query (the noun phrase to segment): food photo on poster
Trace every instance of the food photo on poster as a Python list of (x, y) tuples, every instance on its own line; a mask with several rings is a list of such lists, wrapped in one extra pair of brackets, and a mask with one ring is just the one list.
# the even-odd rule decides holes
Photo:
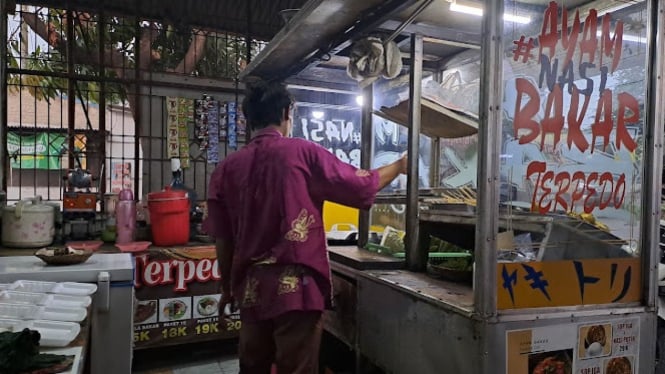
[(534, 374), (570, 374), (572, 371), (572, 359), (573, 349), (566, 349), (568, 350), (563, 350), (529, 354), (528, 359), (528, 372)]
[(608, 323), (603, 325), (594, 325), (581, 327), (579, 332), (580, 340), (578, 348), (578, 354), (580, 359), (597, 357), (609, 355), (611, 351), (612, 337), (611, 335), (612, 331), (612, 327)]
[(168, 322), (176, 320), (191, 319), (191, 298), (178, 298), (176, 299), (160, 299), (160, 307), (159, 322)]

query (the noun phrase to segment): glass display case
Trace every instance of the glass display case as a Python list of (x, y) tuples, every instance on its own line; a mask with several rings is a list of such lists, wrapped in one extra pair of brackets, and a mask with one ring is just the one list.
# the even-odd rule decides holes
[[(300, 56), (323, 56), (330, 51), (350, 61), (349, 49), (366, 35), (380, 35), (384, 45), (396, 40), (405, 68), (395, 77), (350, 83), (371, 102), (361, 110), (361, 168), (371, 168), (393, 160), (406, 150), (410, 156), (407, 176), (380, 193), (371, 211), (359, 217), (359, 247), (343, 251), (329, 248), (333, 278), (342, 308), (329, 312), (326, 327), (366, 359), (390, 372), (436, 373), (445, 370), (463, 373), (532, 373), (557, 368), (569, 373), (652, 372), (655, 365), (656, 300), (663, 128), (663, 86), (657, 74), (665, 65), (656, 48), (665, 48), (655, 34), (662, 27), (665, 5), (657, 1), (568, 0), (492, 1), (405, 1), (402, 7), (388, 8), (370, 4), (361, 12), (349, 4), (348, 18), (340, 19), (336, 37), (320, 38), (339, 47), (325, 52), (304, 50)], [(304, 30), (332, 5), (346, 2), (333, 0), (308, 6), (287, 33), (270, 43), (274, 46), (250, 65), (251, 74), (265, 75), (278, 68), (268, 62), (281, 60), (280, 44), (293, 48), (295, 30)], [(314, 71), (306, 65), (287, 79), (298, 80)]]

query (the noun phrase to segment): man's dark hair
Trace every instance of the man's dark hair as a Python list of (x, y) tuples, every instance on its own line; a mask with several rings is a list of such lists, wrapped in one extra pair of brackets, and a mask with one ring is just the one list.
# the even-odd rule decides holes
[(279, 125), (283, 119), (285, 108), (288, 112), (290, 106), (293, 102), (293, 98), (284, 85), (277, 82), (255, 81), (247, 84), (247, 91), (243, 103), (243, 112), (250, 128), (257, 131), (270, 125)]

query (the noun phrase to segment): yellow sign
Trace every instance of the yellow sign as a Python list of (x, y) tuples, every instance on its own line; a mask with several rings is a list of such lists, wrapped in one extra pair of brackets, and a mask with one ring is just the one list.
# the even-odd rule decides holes
[(327, 201), (324, 203), (323, 214), (323, 219), (326, 232), (330, 231), (335, 224), (350, 224), (358, 226), (358, 217), (359, 211), (356, 209), (333, 203)]
[(497, 270), (497, 285), (498, 291), (497, 304), (498, 310), (600, 304), (638, 302), (641, 297), (641, 263), (639, 258), (616, 258), (614, 259), (595, 259), (541, 262), (511, 263), (499, 263)]

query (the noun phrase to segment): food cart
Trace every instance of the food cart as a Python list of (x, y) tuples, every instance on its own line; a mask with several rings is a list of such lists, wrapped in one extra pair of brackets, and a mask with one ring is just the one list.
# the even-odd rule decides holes
[[(376, 167), (385, 123), (409, 135), (393, 137), (410, 152), (405, 192), (399, 185), (380, 195), (370, 213), (360, 213), (358, 246), (329, 248), (337, 306), (326, 315), (326, 329), (356, 353), (356, 373), (368, 362), (392, 373), (508, 373), (651, 373), (655, 367), (659, 176), (662, 166), (662, 85), (657, 73), (663, 69), (662, 57), (654, 52), (664, 47), (655, 32), (663, 26), (663, 3), (656, 1), (561, 0), (557, 1), (378, 1), (310, 0), (246, 69), (244, 77), (283, 78), (293, 87), (363, 96), (360, 163), (363, 168)], [(357, 46), (370, 40), (375, 37), (386, 52), (396, 44), (405, 67), (397, 77), (386, 71), (359, 74), (349, 65), (372, 55)], [(383, 238), (404, 234), (402, 250), (398, 240), (373, 242), (370, 233), (383, 229)]]

